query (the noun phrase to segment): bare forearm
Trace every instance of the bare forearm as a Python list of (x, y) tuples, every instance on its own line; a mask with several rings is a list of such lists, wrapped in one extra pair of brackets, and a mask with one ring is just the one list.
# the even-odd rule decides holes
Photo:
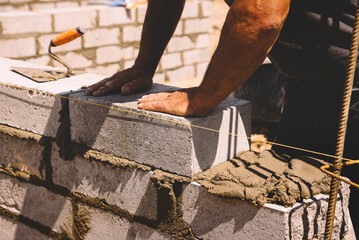
[[(219, 44), (212, 58), (202, 83), (199, 88), (195, 96), (194, 100), (200, 111), (208, 111), (216, 106), (234, 90), (250, 77), (261, 64), (275, 42), (279, 34), (286, 15), (289, 9), (289, 0), (283, 0), (281, 5), (273, 4), (276, 0), (270, 1), (266, 0), (262, 1), (249, 1), (244, 0), (237, 1), (232, 6), (229, 12), (223, 28)], [(255, 8), (255, 11), (247, 11), (251, 8)], [(272, 16), (278, 16), (275, 20)], [(278, 11), (278, 14), (272, 11)]]
[(159, 61), (169, 41), (172, 36), (179, 21), (185, 4), (185, 0), (149, 0), (144, 24), (141, 39), (139, 54), (134, 65), (139, 65), (152, 74), (155, 72)]

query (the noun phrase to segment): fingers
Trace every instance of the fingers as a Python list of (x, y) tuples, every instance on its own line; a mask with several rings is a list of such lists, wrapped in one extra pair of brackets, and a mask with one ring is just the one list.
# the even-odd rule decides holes
[(121, 89), (121, 93), (124, 95), (128, 95), (140, 92), (145, 91), (151, 88), (152, 84), (152, 79), (150, 78), (140, 78), (127, 83), (123, 85)]
[(132, 77), (130, 73), (132, 73), (131, 72), (127, 70), (123, 70), (125, 71), (115, 73), (114, 75), (108, 78), (106, 78), (99, 82), (88, 87), (85, 92), (87, 94), (85, 95), (102, 96), (120, 89), (122, 85)]
[(102, 96), (114, 91), (118, 90), (122, 85), (124, 80), (125, 79), (121, 78), (119, 74), (116, 74), (109, 78), (106, 78), (99, 82), (88, 87), (85, 91), (86, 95), (98, 96)]
[(112, 76), (101, 81), (88, 87), (85, 91), (86, 95), (98, 96), (102, 96), (114, 92), (120, 92), (124, 95), (127, 95), (147, 90), (152, 86), (152, 77), (143, 77), (142, 73), (138, 71), (135, 71), (131, 69), (127, 69), (117, 73)]
[(115, 88), (114, 80), (110, 80), (112, 79), (109, 80), (104, 84), (100, 87), (95, 90), (92, 94), (92, 95), (98, 97), (96, 96), (101, 96), (105, 95), (110, 92), (116, 89)]
[(94, 90), (95, 91), (105, 84), (108, 80), (108, 78), (107, 78), (105, 79), (104, 79), (86, 88), (85, 92), (87, 96), (93, 95)]
[(194, 114), (194, 112), (190, 105), (187, 91), (176, 91), (171, 93), (166, 92), (144, 96), (139, 100), (139, 104), (138, 106), (140, 109), (154, 111), (163, 112), (176, 115), (183, 116), (190, 116)]
[(141, 109), (153, 111), (165, 112), (169, 112), (165, 110), (167, 110), (167, 105), (166, 101), (165, 101), (168, 96), (168, 94), (166, 93), (161, 93), (157, 94), (152, 94), (145, 96), (144, 96), (138, 101), (139, 103), (138, 107)]

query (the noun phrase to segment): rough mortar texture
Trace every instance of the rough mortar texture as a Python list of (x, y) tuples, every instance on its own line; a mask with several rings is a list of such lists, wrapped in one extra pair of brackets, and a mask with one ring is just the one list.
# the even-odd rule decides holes
[(92, 198), (97, 198), (104, 199), (107, 203), (115, 205), (125, 210), (134, 215), (141, 216), (151, 219), (156, 219), (157, 215), (157, 193), (150, 179), (153, 173), (149, 167), (144, 167), (136, 166), (138, 164), (106, 154), (90, 150), (82, 154), (76, 155), (73, 160), (63, 160), (58, 153), (59, 150), (56, 144), (53, 144), (52, 157), (52, 167), (53, 183), (65, 187), (72, 191), (78, 192)]
[(84, 240), (96, 240), (100, 239), (104, 240), (123, 239), (150, 240), (172, 239), (170, 235), (151, 228), (145, 225), (135, 222), (131, 222), (126, 219), (108, 212), (103, 211), (83, 205), (79, 208), (84, 208), (91, 215), (91, 219), (89, 223), (91, 227), (89, 233), (85, 236)]
[(48, 240), (53, 239), (41, 233), (35, 229), (25, 225), (10, 218), (4, 216), (0, 216), (0, 240), (21, 239), (28, 240), (32, 239), (41, 240)]
[(33, 185), (25, 182), (21, 182), (14, 178), (1, 173), (0, 176), (0, 206), (15, 213), (31, 219), (57, 231), (61, 232), (61, 226), (69, 221), (71, 222), (72, 210), (70, 201), (64, 197), (50, 192), (46, 188)]
[(195, 176), (194, 180), (207, 188), (210, 192), (220, 196), (243, 199), (256, 204), (262, 205), (267, 202), (274, 203), (285, 206), (291, 206), (304, 199), (312, 197), (317, 194), (324, 193), (328, 193), (330, 188), (330, 177), (321, 171), (319, 167), (326, 164), (325, 162), (317, 159), (307, 157), (290, 159), (286, 157), (278, 155), (271, 151), (265, 151), (258, 153), (249, 151), (240, 154), (234, 159)]
[[(282, 239), (294, 240), (298, 239), (323, 239), (326, 217), (328, 195), (319, 194), (312, 198), (299, 202), (292, 207), (285, 207), (275, 204), (266, 204), (262, 206), (257, 206), (252, 204), (247, 201), (233, 198), (223, 197), (209, 193), (206, 189), (197, 183), (191, 183), (184, 188), (182, 201), (183, 218), (191, 227), (194, 235), (202, 239), (271, 239), (275, 240)], [(348, 215), (347, 211), (348, 207), (348, 198), (349, 188), (346, 184), (342, 184), (342, 188), (338, 199), (336, 215), (334, 224), (333, 239), (342, 239), (346, 236), (348, 229)]]
[(45, 179), (45, 160), (44, 158), (48, 149), (46, 141), (42, 141), (43, 137), (40, 135), (34, 134), (21, 130), (2, 125), (0, 125), (0, 164), (4, 167), (11, 167), (28, 173), (32, 175), (36, 175), (38, 178)]

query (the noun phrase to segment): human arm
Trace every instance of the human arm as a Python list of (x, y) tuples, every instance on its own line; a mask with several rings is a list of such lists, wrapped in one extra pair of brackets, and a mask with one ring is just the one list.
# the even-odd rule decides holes
[(184, 89), (170, 93), (164, 93), (148, 95), (139, 100), (139, 108), (149, 110), (165, 112), (178, 115), (189, 116), (203, 116), (216, 106), (236, 88), (249, 78), (262, 63), (278, 37), (289, 10), (290, 0), (235, 0), (229, 11), (224, 25), (222, 31), (219, 44), (212, 58), (202, 82), (198, 88)]
[(185, 0), (149, 0), (141, 37), (139, 53), (134, 64), (131, 68), (116, 73), (112, 76), (86, 88), (86, 95), (101, 96), (109, 93), (118, 91), (125, 95), (128, 95), (137, 92), (146, 90), (150, 88), (152, 84), (152, 79), (162, 54), (174, 32), (184, 8)]

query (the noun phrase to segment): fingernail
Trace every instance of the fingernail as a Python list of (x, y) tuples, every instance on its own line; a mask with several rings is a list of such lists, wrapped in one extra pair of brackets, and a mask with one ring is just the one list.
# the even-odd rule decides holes
[(143, 107), (143, 104), (141, 103), (139, 104), (138, 105), (139, 108)]

